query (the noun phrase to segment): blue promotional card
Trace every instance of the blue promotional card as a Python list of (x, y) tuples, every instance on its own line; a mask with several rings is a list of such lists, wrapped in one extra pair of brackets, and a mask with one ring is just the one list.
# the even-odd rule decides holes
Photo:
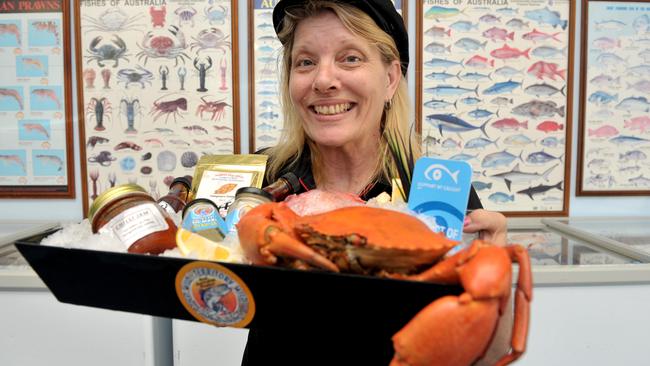
[(408, 207), (415, 212), (436, 218), (436, 232), (444, 232), (449, 239), (458, 241), (462, 240), (462, 230), (471, 186), (472, 170), (470, 164), (464, 161), (448, 160), (424, 157), (417, 160), (414, 169), (409, 196)]

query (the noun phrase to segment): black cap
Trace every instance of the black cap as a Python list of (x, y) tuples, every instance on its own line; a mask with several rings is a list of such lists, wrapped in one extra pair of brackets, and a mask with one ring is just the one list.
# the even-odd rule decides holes
[[(361, 10), (371, 17), (379, 27), (392, 37), (397, 47), (400, 57), (402, 73), (406, 75), (409, 60), (408, 37), (406, 29), (402, 18), (395, 8), (391, 0), (333, 0), (337, 2), (351, 5)], [(280, 0), (276, 5), (273, 11), (273, 21), (276, 34), (281, 30), (286, 9), (304, 4), (307, 0)]]

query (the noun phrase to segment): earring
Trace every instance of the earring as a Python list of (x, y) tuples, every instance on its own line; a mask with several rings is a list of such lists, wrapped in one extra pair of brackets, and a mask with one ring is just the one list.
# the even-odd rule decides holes
[(387, 111), (391, 109), (392, 107), (392, 99), (388, 99), (390, 100), (385, 101), (384, 108), (385, 111)]

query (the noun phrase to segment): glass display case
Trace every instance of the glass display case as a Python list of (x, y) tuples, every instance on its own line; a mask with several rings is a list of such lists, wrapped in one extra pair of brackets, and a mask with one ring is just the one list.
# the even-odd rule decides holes
[(532, 266), (543, 266), (554, 265), (561, 266), (584, 265), (621, 264), (639, 263), (635, 259), (621, 255), (603, 248), (590, 244), (586, 242), (561, 233), (552, 231), (543, 227), (515, 228), (509, 229), (508, 234), (508, 243), (519, 244), (527, 248), (529, 253)]
[(542, 222), (550, 228), (571, 235), (612, 251), (645, 263), (650, 262), (650, 217), (619, 217), (615, 218), (601, 217), (585, 218), (585, 217), (580, 218), (543, 219)]

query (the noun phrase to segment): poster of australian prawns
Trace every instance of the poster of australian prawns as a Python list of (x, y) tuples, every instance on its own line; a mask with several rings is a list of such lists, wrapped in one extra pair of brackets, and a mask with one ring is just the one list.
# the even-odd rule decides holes
[(81, 84), (79, 101), (82, 143), (82, 168), (84, 175), (84, 210), (103, 191), (118, 184), (135, 183), (145, 187), (154, 198), (166, 194), (173, 178), (192, 174), (201, 155), (239, 153), (239, 115), (237, 41), (237, 1), (222, 0), (77, 0), (76, 19), (78, 25), (77, 70)]
[(70, 60), (68, 40), (68, 3), (63, 1), (10, 0), (0, 1), (0, 197), (74, 197), (74, 172), (72, 138), (72, 122), (70, 106), (70, 80), (64, 76), (70, 73)]
[(568, 215), (569, 162), (571, 113), (570, 104), (572, 88), (571, 77), (573, 4), (567, 0), (426, 0), (419, 3), (417, 63), (420, 70), (417, 91), (418, 122), (422, 136), (423, 151), (426, 155), (469, 162), (473, 169), (473, 184), (485, 208), (513, 215)]
[(650, 96), (650, 1), (629, 2), (625, 1), (583, 1), (583, 49), (581, 83), (581, 110), (580, 127), (577, 195), (650, 195)]

